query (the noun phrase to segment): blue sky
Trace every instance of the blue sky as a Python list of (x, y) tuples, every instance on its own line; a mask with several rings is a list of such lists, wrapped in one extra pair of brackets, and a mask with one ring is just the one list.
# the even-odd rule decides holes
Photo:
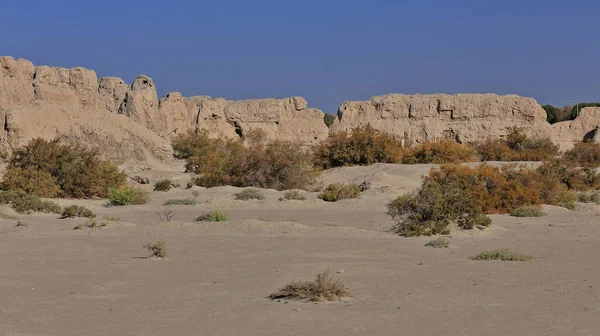
[(37, 64), (71, 67), (82, 66), (93, 69), (101, 76), (119, 76), (129, 82), (142, 72), (154, 78), (161, 97), (172, 91), (179, 91), (186, 95), (207, 95), (236, 99), (295, 96), (304, 96), (311, 106), (332, 114), (344, 100), (364, 100), (374, 95), (390, 93), (513, 93), (536, 98), (538, 102), (561, 105), (582, 101), (600, 101), (600, 2), (588, 0), (555, 1), (551, 0), (426, 0), (366, 1), (346, 0), (164, 1), (119, 1), (3, 0), (0, 9), (0, 54), (26, 58)]

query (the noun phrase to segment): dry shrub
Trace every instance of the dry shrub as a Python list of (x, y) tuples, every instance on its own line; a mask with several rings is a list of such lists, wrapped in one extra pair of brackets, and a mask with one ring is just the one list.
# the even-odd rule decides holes
[(368, 124), (367, 126), (354, 128), (350, 133), (346, 132), (337, 132), (330, 134), (328, 138), (317, 145), (313, 149), (313, 156), (315, 166), (325, 169), (336, 167), (354, 165), (368, 165), (376, 163), (400, 163), (403, 153), (402, 142), (389, 134), (378, 131)]
[(440, 237), (430, 241), (424, 245), (426, 246), (424, 247), (439, 248), (449, 248), (450, 244), (450, 240), (449, 239), (444, 237)]
[(186, 159), (186, 171), (198, 174), (193, 183), (200, 186), (209, 187), (228, 185), (240, 187), (248, 187), (271, 188), (279, 190), (292, 189), (305, 189), (313, 182), (318, 173), (312, 168), (311, 156), (298, 143), (278, 140), (265, 141), (263, 136), (257, 132), (253, 132), (243, 139), (211, 139), (204, 130), (197, 133), (191, 132), (176, 138), (173, 144), (176, 157)]
[(593, 203), (600, 204), (600, 191), (595, 191), (597, 192), (585, 192), (579, 193), (578, 198), (579, 202), (588, 203)]
[(145, 248), (151, 253), (151, 257), (164, 258), (166, 257), (167, 253), (166, 244), (162, 241), (158, 241), (154, 242), (150, 242), (142, 246)]
[(542, 211), (543, 210), (539, 207), (535, 206), (522, 206), (511, 210), (510, 215), (514, 217), (541, 217), (546, 216), (546, 213)]
[(435, 164), (441, 164), (478, 161), (473, 149), (465, 145), (459, 144), (452, 140), (444, 139), (442, 140), (432, 141), (428, 141), (420, 145), (414, 147), (407, 150), (402, 159), (402, 163), (409, 164), (424, 164), (428, 163)]
[(558, 154), (558, 148), (549, 138), (528, 138), (526, 134), (519, 127), (512, 127), (508, 129), (509, 132), (505, 139), (489, 138), (486, 140), (474, 143), (473, 146), (479, 157), (483, 161), (541, 161), (550, 159), (554, 157)]
[(600, 166), (600, 144), (592, 142), (580, 142), (576, 143), (574, 147), (566, 152), (563, 157), (566, 160), (572, 165), (579, 167), (583, 167), (594, 168)]
[(13, 191), (1, 192), (0, 195), (0, 204), (9, 204), (16, 212), (20, 213), (29, 214), (33, 212), (51, 213), (60, 214), (62, 211), (62, 207), (56, 203), (48, 200), (42, 200), (39, 196), (32, 194), (28, 194), (21, 190), (11, 190)]
[(498, 250), (492, 250), (484, 252), (470, 258), (472, 260), (489, 260), (510, 261), (528, 261), (534, 258), (529, 255), (507, 249), (500, 249)]
[(336, 301), (352, 296), (344, 284), (338, 280), (334, 280), (330, 272), (328, 271), (322, 273), (317, 274), (316, 278), (312, 281), (296, 281), (289, 284), (269, 296), (271, 300), (284, 299), (306, 301), (315, 302)]
[(188, 198), (189, 199), (172, 199), (165, 201), (163, 205), (169, 206), (172, 205), (193, 205), (198, 204), (198, 201), (196, 199), (192, 199)]
[(330, 185), (321, 193), (317, 196), (321, 199), (328, 202), (333, 202), (344, 199), (351, 199), (356, 198), (360, 195), (361, 191), (360, 187), (356, 184), (352, 183), (348, 184), (339, 183), (335, 183)]
[(161, 191), (165, 192), (171, 190), (173, 186), (174, 185), (172, 181), (168, 179), (162, 179), (164, 180), (157, 181), (154, 185), (154, 191)]
[(117, 167), (107, 161), (101, 159), (97, 150), (92, 150), (80, 145), (63, 144), (57, 139), (49, 141), (39, 138), (32, 140), (24, 147), (14, 152), (8, 164), (1, 187), (6, 190), (20, 190), (43, 197), (65, 197), (86, 198), (95, 196), (107, 197), (109, 189), (124, 185), (126, 175), (118, 171)]
[(266, 199), (263, 192), (261, 190), (253, 188), (249, 188), (242, 191), (236, 194), (235, 195), (235, 200), (262, 200)]
[(287, 200), (298, 200), (303, 201), (307, 199), (304, 192), (300, 190), (289, 190), (284, 193), (284, 199)]
[(93, 211), (84, 206), (75, 205), (71, 205), (69, 206), (64, 208), (62, 213), (61, 218), (65, 219), (66, 218), (84, 217), (87, 218), (95, 218), (96, 216), (93, 212)]

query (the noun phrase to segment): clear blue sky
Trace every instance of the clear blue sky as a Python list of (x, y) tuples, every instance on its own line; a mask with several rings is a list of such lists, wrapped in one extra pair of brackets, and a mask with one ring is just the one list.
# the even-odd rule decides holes
[(343, 100), (363, 100), (375, 95), (390, 93), (513, 93), (536, 98), (538, 102), (560, 105), (581, 101), (600, 101), (600, 2), (589, 0), (556, 1), (552, 0), (364, 0), (308, 0), (298, 1), (276, 0), (160, 1), (156, 0), (130, 1), (2, 0), (0, 7), (0, 54), (26, 58), (37, 64), (71, 67), (82, 66), (96, 70), (99, 76), (118, 76), (130, 82), (141, 72), (154, 78), (161, 96), (172, 91), (179, 91), (186, 95), (207, 95), (237, 99), (303, 95), (311, 105), (332, 114)]

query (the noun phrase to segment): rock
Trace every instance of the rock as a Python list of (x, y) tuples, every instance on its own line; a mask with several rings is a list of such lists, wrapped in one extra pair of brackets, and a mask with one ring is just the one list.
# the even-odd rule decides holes
[(591, 141), (596, 143), (600, 144), (600, 125), (597, 125), (594, 131), (594, 135), (592, 136)]
[(119, 114), (123, 114), (131, 118), (142, 125), (157, 133), (164, 132), (165, 126), (161, 121), (159, 113), (159, 104), (157, 92), (153, 81), (149, 76), (141, 75), (135, 79), (125, 97), (118, 111)]
[(129, 90), (129, 86), (121, 78), (115, 77), (104, 77), (100, 79), (98, 86), (98, 90), (101, 100), (105, 105), (106, 110), (112, 113), (118, 113), (119, 108), (124, 100), (128, 90)]

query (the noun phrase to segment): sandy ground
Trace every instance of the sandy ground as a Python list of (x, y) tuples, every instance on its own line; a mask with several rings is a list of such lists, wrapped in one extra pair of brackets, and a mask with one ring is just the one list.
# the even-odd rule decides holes
[[(153, 192), (151, 204), (106, 208), (103, 201), (75, 201), (93, 209), (101, 220), (104, 216), (119, 217), (102, 229), (72, 230), (85, 219), (59, 219), (51, 215), (21, 216), (4, 207), (0, 223), (0, 335), (406, 335), (600, 335), (600, 207), (580, 204), (577, 211), (545, 206), (549, 216), (535, 219), (492, 216), (493, 226), (485, 231), (453, 232), (451, 249), (425, 248), (428, 237), (406, 239), (387, 233), (393, 222), (385, 214), (387, 201), (417, 187), (430, 165), (380, 165), (334, 169), (322, 175), (321, 184), (339, 181), (370, 181), (373, 187), (358, 199), (326, 204), (310, 192), (308, 201), (278, 201), (284, 193), (266, 189), (265, 201), (235, 201), (233, 195), (241, 189), (228, 187), (199, 190), (197, 206), (162, 206), (166, 199), (194, 197), (191, 190), (180, 188), (167, 192)], [(290, 281), (308, 279), (329, 268), (349, 287), (354, 298), (332, 303), (272, 302), (265, 297)], [(482, 251), (497, 248), (513, 248), (536, 257), (528, 262), (471, 261), (469, 257)], [(165, 260), (147, 259), (143, 243), (159, 239), (167, 243), (168, 255)], [(193, 220), (208, 210), (226, 211), (233, 219), (227, 223), (198, 223)], [(172, 177), (184, 186), (190, 176), (169, 172), (144, 172), (153, 178)], [(175, 210), (172, 222), (163, 220), (167, 209)], [(29, 227), (14, 227), (19, 220)]]

